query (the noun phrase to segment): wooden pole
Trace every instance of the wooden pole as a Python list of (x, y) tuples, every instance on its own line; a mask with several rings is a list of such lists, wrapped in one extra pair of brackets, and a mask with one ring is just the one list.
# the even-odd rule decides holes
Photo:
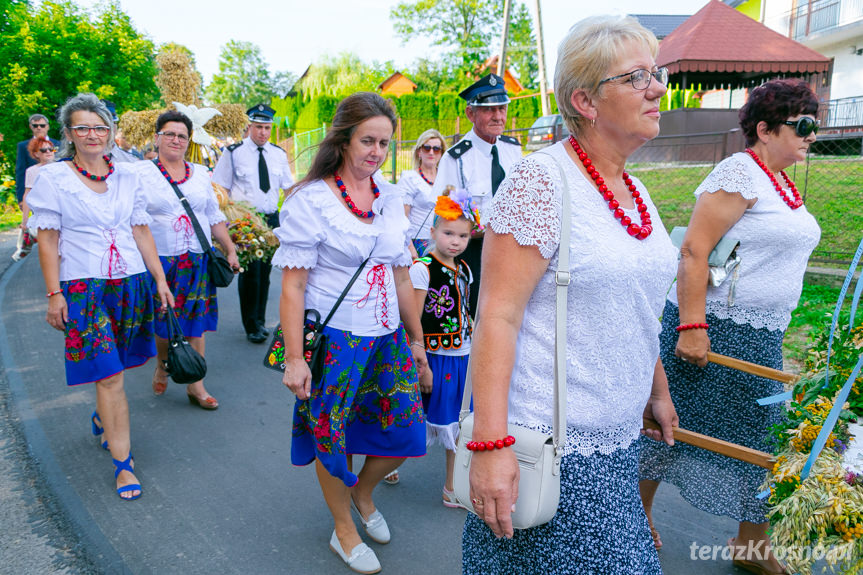
[(543, 116), (550, 114), (550, 106), (546, 73), (543, 42), (543, 32), (540, 5), (540, 0), (535, 0), (535, 23), (537, 43), (537, 55), (540, 90), (540, 98), (542, 113)]
[[(773, 455), (743, 446), (676, 427), (673, 427), (673, 436), (675, 440), (725, 456), (756, 465), (769, 470), (773, 469), (775, 462)], [(658, 423), (650, 419), (644, 418), (643, 425), (645, 429), (661, 429)]]
[(504, 3), (503, 28), (501, 36), (501, 44), (497, 68), (497, 75), (503, 78), (506, 68), (506, 50), (508, 38), (508, 32), (510, 17), (511, 0), (505, 0)]
[(707, 357), (708, 361), (716, 364), (735, 369), (754, 375), (781, 382), (791, 386), (799, 382), (800, 376), (782, 371), (737, 359), (712, 352), (708, 352)]

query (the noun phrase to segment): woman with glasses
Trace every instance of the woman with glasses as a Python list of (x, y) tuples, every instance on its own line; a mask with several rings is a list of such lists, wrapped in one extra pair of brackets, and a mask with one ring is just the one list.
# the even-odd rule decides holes
[(402, 172), (398, 185), (402, 190), (404, 198), (405, 212), (410, 222), (409, 235), (412, 241), (410, 247), (411, 255), (415, 259), (425, 252), (429, 245), (431, 224), (435, 204), (432, 189), (437, 173), (438, 164), (446, 148), (443, 136), (436, 129), (428, 129), (420, 135), (413, 151), (414, 169)]
[(657, 39), (633, 18), (598, 16), (577, 23), (560, 44), (554, 85), (560, 110), (572, 136), (516, 163), (498, 190), (486, 226), (478, 316), (471, 354), (474, 416), (473, 440), (494, 443), (508, 435), (508, 423), (548, 432), (553, 428), (554, 397), (555, 297), (564, 185), (568, 190), (571, 216), (569, 258), (566, 316), (566, 440), (562, 448), (559, 507), (550, 523), (514, 532), (510, 510), (521, 504), (518, 462), (511, 447), (473, 452), (470, 474), (471, 499), (477, 514), (467, 517), (463, 538), (464, 573), (547, 573), (657, 574), (661, 569), (637, 490), (638, 440), (644, 413), (661, 423), (662, 432), (651, 431), (651, 436), (671, 442), (671, 426), (677, 422), (659, 355), (659, 316), (674, 275), (676, 253), (644, 186), (625, 171), (626, 158), (659, 133), (659, 100), (666, 91), (667, 71), (656, 68)]
[(67, 386), (95, 382), (97, 410), (91, 414), (91, 429), (103, 447), (111, 452), (118, 495), (125, 500), (137, 499), (143, 493), (134, 472), (135, 463), (131, 456), (129, 413), (124, 387), (124, 370), (143, 364), (156, 354), (153, 332), (154, 296), (148, 270), (155, 280), (155, 289), (162, 307), (174, 305), (148, 224), (152, 221), (146, 210), (146, 200), (137, 174), (127, 165), (114, 165), (107, 151), (113, 143), (113, 122), (105, 105), (94, 95), (84, 93), (70, 98), (58, 113), (63, 130), (62, 161), (43, 166), (27, 198), (33, 213), (29, 224), (38, 231), (40, 264), (47, 288), (48, 308), (47, 323), (65, 333), (65, 361)]
[[(781, 421), (781, 405), (759, 406), (755, 400), (782, 392), (783, 384), (706, 362), (708, 350), (782, 370), (782, 339), (799, 298), (809, 256), (821, 237), (819, 226), (807, 210), (795, 186), (784, 170), (793, 164), (804, 160), (817, 132), (815, 117), (819, 102), (807, 83), (797, 80), (775, 80), (754, 89), (738, 114), (747, 149), (720, 162), (695, 191), (697, 199), (680, 251), (677, 287), (669, 293), (662, 319), (661, 347), (672, 396), (684, 428), (762, 451), (769, 449), (765, 438), (771, 426)], [(710, 513), (730, 516), (739, 522), (738, 534), (729, 544), (741, 546), (769, 546), (764, 501), (756, 498), (766, 474), (762, 468), (685, 445), (670, 447), (644, 440), (641, 458), (641, 490), (648, 517), (659, 482), (665, 480), (677, 485), (688, 502)], [(723, 236), (740, 242), (737, 252), (741, 261), (738, 279), (729, 278), (718, 286), (708, 285), (708, 255)], [(735, 564), (756, 573), (782, 573), (782, 568), (771, 554), (758, 557), (735, 557)], [(654, 530), (655, 547), (661, 547), (660, 535)]]
[[(206, 252), (210, 245), (201, 246), (191, 220), (171, 184), (176, 185), (187, 200), (203, 232), (211, 243), (210, 234), (222, 246), (232, 267), (239, 271), (239, 262), (226, 225), (226, 218), (220, 210), (206, 167), (184, 161), (192, 130), (192, 122), (187, 116), (173, 109), (160, 115), (157, 120), (154, 141), (159, 151), (158, 159), (135, 164), (147, 196), (147, 211), (153, 219), (151, 226), (160, 260), (170, 288), (175, 297), (177, 317), (180, 327), (194, 349), (203, 356), (205, 352), (204, 332), (216, 330), (218, 319), (216, 288), (210, 281), (207, 274), (208, 256)], [(168, 387), (165, 363), (167, 359), (168, 341), (167, 318), (161, 315), (156, 318), (155, 326), (158, 355), (152, 382), (153, 393), (158, 396), (163, 395)], [(187, 386), (186, 391), (189, 402), (203, 409), (216, 410), (220, 403), (207, 392), (201, 380)]]
[(17, 261), (29, 254), (35, 242), (28, 229), (30, 210), (27, 204), (27, 196), (35, 181), (41, 167), (54, 161), (55, 153), (55, 147), (52, 141), (45, 136), (32, 138), (28, 144), (27, 151), (31, 158), (38, 163), (27, 168), (25, 172), (25, 189), (20, 204), (22, 212), (21, 234), (19, 240), (19, 246), (12, 258)]

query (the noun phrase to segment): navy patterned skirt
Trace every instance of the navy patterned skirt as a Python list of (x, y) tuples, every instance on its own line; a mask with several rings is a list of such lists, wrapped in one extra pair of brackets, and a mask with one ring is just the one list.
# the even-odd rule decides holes
[[(674, 354), (677, 338), (675, 327), (680, 324), (678, 307), (667, 301), (660, 335), (661, 357), (668, 379), (670, 391), (682, 428), (762, 451), (769, 451), (766, 439), (770, 426), (782, 420), (781, 403), (763, 407), (755, 403), (757, 399), (783, 392), (783, 384), (711, 363), (704, 369), (681, 361)], [(694, 506), (709, 513), (728, 516), (739, 522), (764, 523), (766, 507), (756, 496), (766, 476), (763, 468), (680, 443), (673, 447), (642, 437), (641, 444), (640, 479), (670, 482), (680, 488), (681, 495)], [(739, 324), (707, 314), (712, 351), (776, 369), (782, 369), (782, 340), (785, 332), (778, 330), (756, 329), (747, 324)]]
[(497, 539), (485, 523), (474, 514), (468, 514), (463, 533), (463, 573), (479, 575), (543, 575), (547, 574), (610, 575), (652, 575), (661, 573), (661, 566), (649, 532), (637, 485), (638, 443), (634, 441), (630, 446), (607, 455), (596, 453), (587, 457), (576, 453), (561, 458), (561, 497), (557, 513), (549, 523), (524, 530), (515, 530), (513, 539)]

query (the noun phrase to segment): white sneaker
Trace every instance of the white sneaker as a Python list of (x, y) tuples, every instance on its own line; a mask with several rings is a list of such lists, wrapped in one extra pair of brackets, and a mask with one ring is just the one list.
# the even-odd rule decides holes
[(358, 517), (369, 537), (378, 544), (387, 544), (391, 539), (391, 535), (386, 521), (380, 512), (376, 510), (370, 515), (368, 519), (364, 519), (358, 508), (351, 498), (351, 507)]
[(340, 557), (350, 569), (358, 573), (365, 574), (371, 574), (381, 572), (381, 565), (373, 550), (368, 547), (365, 543), (361, 543), (353, 548), (349, 557), (343, 550), (334, 529), (329, 545), (330, 549)]

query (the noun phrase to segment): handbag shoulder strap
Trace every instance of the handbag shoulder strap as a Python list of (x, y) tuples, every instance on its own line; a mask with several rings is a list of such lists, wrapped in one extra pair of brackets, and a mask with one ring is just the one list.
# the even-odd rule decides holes
[(330, 311), (325, 320), (320, 325), (321, 329), (326, 326), (342, 302), (364, 268), (368, 262), (371, 256), (368, 256), (359, 266), (356, 270), (344, 289), (339, 296)]
[[(571, 205), (568, 181), (564, 170), (556, 158), (545, 152), (535, 152), (547, 155), (552, 158), (560, 173), (562, 186), (561, 199), (560, 239), (558, 253), (558, 269), (555, 275), (556, 292), (555, 297), (555, 324), (554, 387), (553, 442), (557, 453), (565, 441), (567, 400), (566, 387), (566, 365), (567, 331), (566, 317), (567, 307), (567, 291), (571, 280), (569, 263), (570, 257)], [(469, 365), (467, 374), (459, 420), (463, 420), (470, 412), (470, 400), (472, 393), (471, 370)]]
[[(210, 243), (207, 239), (187, 199), (179, 188), (177, 184), (171, 181), (166, 178), (187, 214), (192, 224), (199, 242), (203, 251), (207, 252), (211, 247)], [(155, 159), (151, 161), (158, 167), (158, 160)]]

